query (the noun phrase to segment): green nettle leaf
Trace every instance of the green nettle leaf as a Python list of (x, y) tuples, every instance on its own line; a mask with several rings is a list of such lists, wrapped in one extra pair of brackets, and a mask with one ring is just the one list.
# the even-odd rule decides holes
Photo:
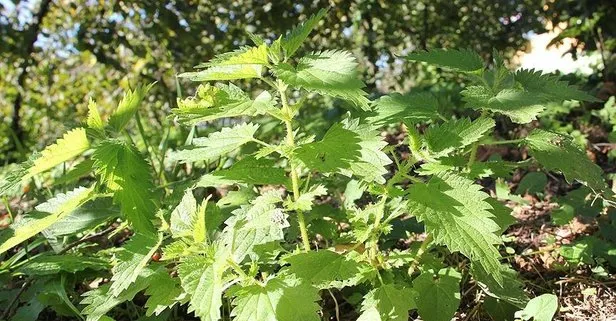
[(104, 134), (104, 129), (105, 125), (101, 117), (99, 112), (95, 101), (90, 97), (88, 105), (88, 114), (86, 123), (89, 128), (99, 133)]
[(286, 63), (281, 63), (273, 68), (275, 75), (289, 85), (327, 96), (331, 96), (349, 101), (362, 110), (369, 110), (369, 101), (366, 97), (367, 94), (362, 89), (366, 85), (357, 77), (357, 63), (355, 59), (349, 52), (333, 50), (329, 50), (311, 54), (301, 58), (296, 68)]
[(114, 200), (120, 207), (122, 213), (137, 231), (147, 233), (153, 233), (154, 229), (151, 219), (153, 219), (156, 211), (154, 185), (151, 173), (151, 166), (136, 149), (135, 147), (124, 142), (113, 140), (108, 140), (100, 143), (94, 152), (92, 157), (95, 162), (96, 171), (106, 185), (114, 194)]
[(450, 159), (447, 157), (442, 158), (442, 159), (429, 162), (422, 164), (420, 168), (417, 171), (418, 174), (424, 176), (428, 176), (446, 172), (448, 171), (452, 171), (461, 166), (458, 166), (457, 162), (450, 162)]
[(461, 274), (452, 268), (441, 269), (437, 274), (434, 270), (423, 271), (413, 282), (413, 289), (416, 293), (415, 300), (419, 314), (424, 321), (448, 321), (452, 319), (459, 305), (461, 296), (459, 283), (461, 279)]
[(549, 170), (562, 172), (568, 182), (578, 181), (589, 187), (596, 193), (610, 193), (602, 176), (603, 172), (601, 168), (591, 161), (572, 139), (571, 137), (539, 129), (535, 129), (526, 139), (526, 143), (530, 149), (530, 153), (537, 161), (541, 165)]
[(216, 55), (213, 59), (206, 63), (197, 66), (194, 68), (203, 68), (219, 66), (242, 65), (267, 65), (268, 61), (267, 48), (266, 44), (261, 44), (256, 47), (243, 47), (235, 51)]
[(162, 234), (157, 235), (153, 234), (135, 234), (115, 255), (115, 259), (117, 263), (112, 270), (113, 276), (111, 279), (112, 282), (109, 291), (113, 296), (118, 296), (135, 282), (153, 255), (159, 247), (162, 241)]
[(62, 255), (45, 255), (36, 257), (31, 259), (24, 265), (18, 268), (17, 271), (24, 274), (38, 276), (59, 274), (61, 272), (74, 273), (85, 270), (106, 270), (109, 266), (108, 261), (100, 258), (68, 254)]
[(223, 275), (225, 267), (222, 263), (214, 261), (204, 256), (195, 255), (187, 258), (179, 265), (178, 271), (182, 287), (186, 293), (190, 296), (189, 312), (192, 312), (203, 321), (219, 321), (221, 317), (222, 298), (223, 288)]
[(221, 131), (213, 133), (206, 137), (197, 138), (193, 139), (193, 143), (195, 146), (208, 149), (208, 153), (212, 152), (220, 155), (219, 150), (224, 148), (225, 145), (229, 145), (233, 146), (233, 149), (252, 140), (259, 126), (260, 125), (249, 123), (242, 123), (244, 124), (239, 124), (232, 127), (224, 127)]
[(337, 172), (343, 169), (349, 169), (352, 162), (357, 161), (361, 156), (361, 139), (357, 134), (350, 130), (344, 128), (339, 124), (334, 124), (327, 132), (321, 141), (305, 144), (295, 150), (297, 158), (303, 162), (308, 168), (318, 170), (325, 173)]
[(587, 217), (593, 218), (599, 215), (603, 209), (601, 202), (594, 201), (596, 196), (594, 192), (590, 188), (583, 186), (571, 191), (566, 194), (566, 195), (556, 198), (556, 202), (561, 205), (570, 207), (575, 211), (575, 215), (579, 215)]
[(359, 243), (364, 243), (372, 235), (377, 224), (374, 224), (381, 221), (385, 214), (385, 203), (381, 201), (375, 204), (369, 204), (362, 209), (355, 209), (347, 213), (350, 222), (353, 228), (351, 232), (355, 239)]
[(253, 100), (244, 92), (239, 88), (232, 84), (222, 84), (218, 83), (213, 86), (209, 84), (202, 84), (198, 87), (195, 95), (181, 100), (177, 99), (178, 108), (172, 109), (172, 113), (176, 115), (181, 122), (186, 122), (192, 124), (210, 121), (222, 118), (226, 118), (242, 116), (251, 116), (271, 110), (275, 103), (275, 100), (268, 91), (264, 91)]
[[(530, 161), (516, 162), (511, 162), (500, 160), (487, 160), (489, 161), (481, 162), (477, 161), (473, 163), (468, 172), (463, 172), (462, 175), (472, 179), (490, 177), (498, 178), (511, 177), (511, 173), (518, 168), (523, 168), (530, 164)], [(423, 164), (417, 174), (424, 175), (430, 175), (448, 171), (455, 171), (459, 172), (468, 165), (468, 158), (461, 154), (457, 154), (441, 158)]]
[(322, 9), (302, 23), (298, 25), (290, 31), (282, 38), (280, 43), (285, 52), (286, 57), (291, 57), (308, 37), (311, 32), (318, 24), (323, 17), (326, 16), (328, 11), (326, 9)]
[(418, 93), (412, 93), (403, 95), (398, 93), (394, 93), (380, 97), (373, 104), (373, 111), (365, 113), (366, 122), (377, 126), (381, 126), (403, 122), (411, 124), (417, 123), (434, 119), (438, 116), (438, 110), (439, 102), (433, 94), (428, 92), (420, 92)]
[(209, 161), (215, 161), (220, 157), (232, 152), (245, 144), (254, 140), (254, 136), (260, 125), (249, 123), (244, 123), (231, 127), (224, 127), (221, 131), (212, 133), (207, 137), (197, 138), (193, 139), (194, 148), (181, 150), (175, 152), (170, 155), (170, 158), (177, 161), (186, 162)]
[(382, 176), (388, 173), (386, 166), (392, 163), (388, 156), (381, 150), (388, 144), (373, 125), (365, 124), (359, 124), (359, 120), (345, 120), (343, 123), (345, 128), (355, 133), (360, 140), (359, 144), (360, 148), (360, 157), (355, 161), (351, 162), (348, 171), (343, 169), (340, 173), (350, 176), (351, 174), (362, 178), (363, 181), (370, 182), (376, 182), (380, 184), (385, 184), (385, 178)]
[(491, 319), (489, 320), (510, 321), (516, 321), (514, 314), (518, 309), (517, 307), (506, 302), (492, 297), (486, 297), (482, 304), (482, 308)]
[(524, 320), (545, 321), (551, 321), (558, 309), (558, 297), (553, 294), (544, 294), (530, 300), (524, 309), (515, 313), (515, 317)]
[(500, 255), (495, 245), (501, 243), (501, 238), (495, 233), (501, 229), (493, 219), (494, 215), (490, 211), (494, 208), (485, 200), (490, 197), (481, 190), (481, 186), (477, 185), (471, 180), (452, 173), (444, 173), (433, 176), (427, 184), (414, 184), (409, 188), (408, 204), (410, 213), (416, 216), (418, 220), (424, 222), (427, 232), (433, 235), (435, 242), (445, 245), (452, 251), (458, 251), (482, 265), (486, 271), (490, 272), (498, 283), (502, 283), (502, 277), (499, 272), (500, 262)]
[(260, 78), (262, 74), (263, 66), (259, 64), (236, 64), (234, 65), (216, 65), (200, 71), (182, 73), (178, 75), (178, 77), (187, 78), (193, 81), (215, 81), (234, 80), (243, 79)]
[(182, 239), (178, 239), (164, 246), (163, 246), (162, 250), (163, 254), (161, 260), (166, 261), (180, 259), (191, 253), (187, 251), (192, 244)]
[(272, 42), (272, 43), (268, 49), (268, 57), (275, 65), (279, 63), (280, 61), (284, 59), (283, 55), (283, 51), (281, 43), (282, 41), (282, 36), (279, 36), (276, 40)]
[(254, 157), (248, 156), (232, 165), (230, 168), (219, 170), (203, 176), (197, 182), (195, 186), (205, 187), (238, 184), (251, 185), (289, 185), (289, 180), (284, 169), (279, 167), (275, 167), (275, 161), (263, 158), (258, 159)]
[(488, 110), (508, 116), (514, 122), (523, 124), (533, 121), (545, 108), (548, 103), (560, 103), (566, 100), (597, 101), (595, 98), (569, 85), (563, 81), (559, 81), (557, 77), (552, 75), (543, 75), (539, 72), (532, 70), (527, 70), (523, 69), (516, 72), (513, 77), (521, 86), (510, 88), (500, 88), (496, 91), (490, 88), (483, 86), (470, 86), (461, 92), (465, 101), (473, 108)]
[(269, 91), (262, 91), (251, 103), (251, 108), (255, 110), (255, 115), (263, 115), (268, 114), (283, 121), (288, 119), (289, 116), (281, 111), (281, 109), (276, 106), (277, 98), (272, 96)]
[[(67, 278), (65, 274), (60, 274), (60, 275), (39, 281), (42, 283), (40, 288), (41, 292), (36, 298), (56, 311), (65, 311), (81, 319), (81, 313), (73, 303), (69, 297), (66, 290), (67, 284)], [(10, 321), (17, 321), (21, 319), (13, 317)]]
[(384, 284), (366, 294), (362, 303), (361, 309), (362, 313), (357, 321), (407, 321), (410, 317), (408, 311), (417, 307), (414, 299), (417, 295), (412, 289), (403, 287), (397, 287), (391, 284)]
[(474, 162), (467, 176), (470, 178), (482, 178), (489, 177), (500, 178), (510, 177), (513, 171), (519, 168), (524, 168), (529, 165), (529, 161), (515, 162), (511, 162), (500, 160), (491, 160), (483, 162)]
[(355, 206), (355, 202), (361, 198), (363, 194), (366, 190), (366, 185), (362, 184), (357, 180), (352, 179), (347, 182), (344, 192), (344, 196), (345, 196), (343, 204), (345, 209), (350, 209)]
[(496, 222), (500, 227), (496, 234), (500, 235), (511, 225), (515, 224), (517, 222), (516, 218), (512, 214), (512, 209), (506, 206), (494, 198), (490, 197), (485, 201), (490, 204), (493, 208), (490, 212), (495, 216), (491, 219)]
[(535, 120), (538, 114), (545, 109), (545, 104), (541, 104), (540, 100), (532, 93), (527, 92), (514, 89), (504, 89), (497, 94), (492, 98), (488, 102), (486, 109), (506, 115), (513, 121), (517, 123), (527, 123), (533, 120)]
[(222, 222), (222, 219), (219, 207), (213, 202), (207, 202), (207, 199), (198, 205), (193, 195), (193, 189), (187, 189), (181, 201), (176, 208), (172, 211), (170, 219), (170, 230), (174, 238), (188, 238), (197, 243), (202, 243), (206, 241), (209, 232), (216, 230)]
[(263, 194), (251, 202), (251, 206), (244, 205), (232, 212), (233, 215), (225, 222), (224, 237), (225, 244), (230, 250), (236, 262), (242, 262), (247, 255), (254, 255), (254, 246), (271, 242), (281, 241), (284, 237), (283, 229), (289, 227), (288, 216), (281, 208), (276, 207), (277, 204), (282, 202), (282, 197), (279, 191), (271, 191)]
[(81, 154), (90, 148), (90, 144), (87, 137), (85, 128), (76, 128), (65, 133), (62, 138), (58, 139), (54, 144), (47, 147), (42, 151), (40, 157), (34, 160), (32, 167), (28, 168), (26, 176), (21, 180), (25, 180), (52, 168)]
[(446, 68), (464, 72), (478, 72), (484, 68), (484, 60), (475, 52), (470, 50), (435, 49), (427, 51), (423, 51), (412, 53), (406, 56), (407, 60), (414, 61), (424, 62)]
[(20, 164), (10, 164), (5, 167), (7, 170), (6, 172), (0, 174), (0, 196), (10, 196), (19, 194), (21, 192), (20, 188), (22, 183), (26, 181), (25, 179), (28, 168), (32, 165), (32, 159), (34, 158), (31, 154), (30, 159)]
[(493, 52), (493, 68), (490, 70), (484, 70), (483, 75), (482, 75), (486, 85), (492, 89), (493, 91), (497, 92), (503, 89), (513, 87), (515, 83), (513, 74), (505, 65), (502, 55), (495, 50)]
[(536, 71), (533, 69), (520, 69), (514, 73), (514, 78), (525, 90), (534, 94), (537, 98), (545, 101), (560, 102), (567, 100), (588, 101), (592, 102), (599, 101), (598, 99), (570, 85), (565, 81), (560, 81), (557, 75), (544, 74), (540, 71)]
[(269, 279), (264, 286), (257, 284), (243, 287), (236, 292), (233, 302), (234, 307), (231, 313), (234, 321), (251, 321), (255, 320), (264, 321), (317, 321), (321, 319), (317, 313), (321, 309), (316, 302), (320, 300), (318, 289), (305, 283), (300, 283), (295, 280), (291, 280)]
[(163, 272), (164, 273), (157, 273), (152, 277), (145, 294), (149, 297), (145, 304), (147, 309), (146, 314), (147, 316), (160, 315), (163, 311), (172, 307), (177, 303), (182, 301), (185, 296), (180, 285), (178, 278), (172, 277), (167, 273)]
[(197, 202), (193, 194), (193, 189), (187, 189), (184, 193), (184, 195), (179, 203), (172, 212), (170, 218), (170, 229), (171, 233), (174, 238), (187, 237), (192, 237), (195, 226), (198, 222), (198, 217), (197, 213), (198, 207)]
[(11, 317), (10, 321), (26, 321), (37, 320), (40, 314), (47, 306), (39, 300), (38, 297), (32, 297), (27, 303), (21, 306), (15, 310), (15, 314)]
[(362, 263), (358, 263), (347, 255), (342, 255), (332, 251), (326, 250), (321, 250), (295, 254), (283, 259), (290, 264), (288, 271), (304, 282), (308, 282), (313, 285), (321, 289), (332, 288), (340, 288), (354, 285), (357, 281), (356, 277), (361, 271)]
[(131, 287), (130, 292), (126, 292), (120, 297), (114, 297), (108, 293), (109, 285), (107, 284), (82, 294), (85, 298), (80, 303), (87, 306), (80, 312), (86, 316), (86, 321), (108, 320), (105, 315), (115, 307), (123, 302), (131, 300), (136, 294), (146, 288), (147, 284), (142, 281), (139, 288), (135, 286)]
[(542, 172), (528, 172), (522, 179), (516, 189), (515, 194), (522, 195), (527, 193), (530, 194), (542, 193), (544, 190), (548, 182), (547, 176)]
[(90, 199), (93, 188), (79, 187), (66, 193), (61, 193), (46, 202), (41, 204), (36, 207), (34, 212), (32, 212), (10, 225), (8, 229), (3, 230), (0, 234), (0, 254), (5, 252), (15, 246), (46, 229), (69, 214), (88, 200)]
[(424, 133), (424, 142), (428, 150), (433, 157), (440, 157), (448, 155), (455, 150), (463, 148), (479, 140), (490, 130), (496, 125), (492, 118), (487, 118), (483, 117), (472, 121), (468, 118), (464, 118), (456, 120), (448, 121), (442, 124), (431, 127)]
[(150, 90), (153, 87), (154, 83), (151, 84), (140, 86), (132, 90), (127, 90), (114, 113), (110, 116), (109, 121), (110, 126), (117, 132), (120, 132), (128, 123), (133, 117), (137, 111), (139, 106), (143, 100), (145, 96)]
[(471, 266), (471, 272), (476, 281), (477, 281), (486, 294), (495, 298), (500, 299), (519, 307), (523, 307), (528, 302), (528, 298), (523, 289), (523, 283), (518, 279), (517, 272), (508, 265), (500, 265), (500, 273), (503, 277), (503, 284), (501, 285), (495, 281), (491, 274), (485, 271), (481, 265), (473, 263)]
[(575, 209), (571, 206), (567, 204), (562, 204), (559, 208), (552, 210), (551, 217), (553, 223), (559, 226), (567, 225), (567, 224), (571, 222), (575, 216)]
[(601, 249), (605, 244), (611, 249), (612, 245), (594, 236), (589, 236), (577, 239), (574, 243), (560, 247), (559, 253), (570, 265), (575, 266), (583, 264), (596, 264), (597, 260), (596, 259), (602, 256)]
[(249, 31), (246, 31), (247, 35), (253, 43), (255, 45), (259, 46), (266, 43), (264, 38)]
[(288, 210), (293, 211), (298, 211), (296, 210), (305, 211), (311, 211), (315, 198), (319, 196), (327, 195), (327, 189), (322, 185), (312, 185), (308, 191), (301, 194), (299, 198), (296, 201), (288, 197), (285, 201), (285, 206)]
[(221, 198), (216, 202), (216, 206), (222, 209), (235, 208), (239, 207), (242, 205), (247, 204), (257, 196), (253, 187), (254, 186), (241, 186), (236, 190), (229, 190), (226, 195)]
[(80, 303), (87, 306), (82, 310), (82, 314), (87, 316), (86, 321), (91, 321), (106, 320), (106, 314), (118, 305), (124, 302), (132, 300), (136, 294), (146, 289), (150, 283), (150, 279), (157, 273), (150, 269), (144, 269), (136, 281), (128, 288), (117, 296), (112, 295), (110, 292), (110, 284), (106, 284), (83, 294), (84, 298)]
[(94, 227), (110, 218), (119, 216), (120, 212), (119, 208), (113, 205), (111, 198), (97, 198), (87, 202), (73, 211), (68, 215), (53, 224), (42, 232), (47, 238), (70, 235)]
[(494, 95), (490, 89), (482, 86), (470, 86), (461, 92), (464, 101), (473, 108), (492, 111), (508, 116), (514, 122), (522, 124), (528, 123), (534, 120), (545, 108), (545, 103), (532, 93), (517, 89), (505, 89)]

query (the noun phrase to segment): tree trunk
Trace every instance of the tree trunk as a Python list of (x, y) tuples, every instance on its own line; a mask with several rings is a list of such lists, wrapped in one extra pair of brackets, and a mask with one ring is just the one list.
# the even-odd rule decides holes
[(27, 69), (33, 62), (32, 55), (34, 51), (34, 46), (41, 28), (43, 20), (49, 11), (51, 2), (51, 0), (42, 0), (38, 12), (35, 17), (35, 19), (28, 28), (24, 37), (24, 43), (25, 47), (23, 60), (20, 66), (20, 73), (17, 82), (17, 94), (13, 106), (13, 115), (11, 124), (11, 128), (14, 134), (14, 150), (17, 150), (24, 140), (24, 131), (20, 124), (21, 118), (20, 114), (23, 102), (23, 92), (25, 92), (25, 82), (27, 75)]

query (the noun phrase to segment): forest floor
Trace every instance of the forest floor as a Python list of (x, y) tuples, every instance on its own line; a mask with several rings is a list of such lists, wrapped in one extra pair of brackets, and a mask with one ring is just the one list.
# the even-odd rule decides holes
[[(505, 232), (505, 239), (511, 240), (506, 243), (507, 249), (512, 249), (517, 254), (509, 255), (510, 261), (524, 283), (526, 290), (530, 293), (552, 293), (558, 296), (560, 308), (554, 320), (573, 321), (616, 321), (616, 279), (598, 276), (591, 266), (582, 266), (574, 268), (568, 267), (563, 257), (558, 254), (560, 246), (570, 244), (577, 239), (590, 235), (598, 229), (597, 220), (575, 217), (570, 223), (560, 226), (553, 223), (550, 215), (555, 205), (545, 200), (539, 200), (533, 197), (527, 196), (529, 204), (513, 206), (514, 214), (518, 221)], [(473, 316), (472, 306), (469, 305), (470, 311), (465, 311), (460, 313), (457, 320), (490, 320), (478, 314)], [(469, 293), (470, 297), (462, 299), (468, 302), (474, 302), (478, 299), (476, 293)]]
[[(572, 186), (566, 182), (562, 176), (547, 173), (548, 181), (544, 191), (540, 196), (527, 194), (517, 202), (508, 201), (506, 205), (512, 209), (517, 222), (508, 228), (503, 235), (506, 248), (504, 255), (519, 274), (519, 278), (524, 282), (526, 291), (533, 297), (543, 293), (553, 293), (559, 297), (559, 309), (554, 319), (560, 321), (616, 321), (616, 275), (613, 270), (609, 271), (596, 264), (591, 265), (583, 264), (575, 267), (568, 264), (559, 251), (563, 245), (569, 245), (578, 240), (592, 235), (599, 230), (599, 220), (606, 219), (605, 215), (594, 218), (576, 216), (567, 223), (556, 224), (553, 214), (560, 206), (553, 201), (572, 190)], [(607, 132), (599, 126), (584, 128), (590, 146), (586, 154), (608, 173), (613, 173), (614, 169), (607, 156), (612, 146), (603, 144), (607, 141)], [(491, 320), (486, 314), (475, 308), (482, 298), (481, 291), (465, 291), (462, 304), (455, 321)], [(483, 150), (485, 159), (495, 152), (507, 159), (519, 161), (526, 158), (525, 151), (514, 148), (499, 147), (495, 150)], [(513, 191), (527, 171), (517, 169), (510, 181), (505, 184)], [(494, 186), (486, 186), (486, 190), (495, 195)]]

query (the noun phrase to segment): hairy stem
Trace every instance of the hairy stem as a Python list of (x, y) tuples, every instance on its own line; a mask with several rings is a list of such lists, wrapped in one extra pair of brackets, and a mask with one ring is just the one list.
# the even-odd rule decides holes
[[(305, 251), (310, 251), (310, 243), (304, 216), (303, 211), (297, 210), (297, 218), (303, 245)], [(291, 160), (289, 160), (290, 166), (290, 172), (292, 184), (293, 197), (296, 202), (300, 196), (299, 185), (299, 177), (295, 163)], [(286, 95), (286, 87), (283, 83), (279, 82), (277, 88), (280, 95), (283, 110), (288, 114), (290, 119), (294, 116), (288, 104), (288, 101)], [(290, 147), (294, 147), (295, 145), (294, 133), (291, 120), (286, 120), (285, 123), (287, 135), (286, 134), (287, 143)]]

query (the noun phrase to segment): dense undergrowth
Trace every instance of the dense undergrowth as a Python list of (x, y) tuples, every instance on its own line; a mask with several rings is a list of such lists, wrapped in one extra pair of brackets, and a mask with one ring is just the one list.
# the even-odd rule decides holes
[[(146, 102), (151, 83), (127, 92), (110, 118), (104, 119), (92, 100), (86, 125), (73, 129), (30, 160), (7, 171), (0, 189), (6, 201), (22, 194), (37, 196), (23, 207), (35, 206), (0, 233), (1, 277), (6, 285), (0, 301), (4, 308), (1, 318), (16, 320), (54, 319), (117, 320), (180, 320), (195, 317), (201, 320), (407, 320), (418, 316), (425, 321), (451, 320), (462, 306), (471, 306), (468, 318), (551, 320), (560, 304), (550, 289), (529, 291), (511, 265), (511, 249), (502, 233), (516, 223), (511, 206), (536, 202), (523, 195), (550, 194), (554, 215), (564, 226), (577, 215), (600, 216), (601, 231), (561, 248), (562, 269), (591, 264), (597, 278), (608, 278), (615, 265), (613, 195), (603, 171), (588, 156), (580, 139), (556, 121), (535, 121), (548, 107), (599, 100), (555, 77), (532, 70), (510, 71), (496, 52), (489, 63), (470, 50), (434, 50), (408, 54), (407, 63), (428, 63), (464, 77), (463, 103), (454, 110), (446, 108), (433, 92), (394, 93), (370, 100), (356, 72), (357, 63), (349, 52), (329, 48), (313, 53), (302, 53), (301, 46), (325, 14), (323, 10), (282, 37), (270, 42), (251, 34), (254, 45), (223, 54), (180, 76), (200, 83), (194, 96), (178, 99), (178, 108), (172, 110), (174, 123), (187, 129), (185, 144), (170, 146), (169, 131), (159, 146), (151, 146), (139, 117), (138, 107)], [(305, 105), (317, 95), (328, 97), (325, 102), (344, 106), (345, 112), (323, 118), (323, 111)], [(599, 117), (614, 122), (613, 111), (607, 107), (594, 112)], [(524, 174), (513, 192), (508, 186), (513, 174)], [(246, 93), (241, 86), (251, 80), (261, 89)], [(125, 128), (134, 120), (138, 135), (131, 135)], [(555, 192), (546, 193), (548, 183), (561, 182)], [(513, 149), (515, 155), (498, 153), (502, 146)], [(465, 302), (472, 289), (477, 302)]]

